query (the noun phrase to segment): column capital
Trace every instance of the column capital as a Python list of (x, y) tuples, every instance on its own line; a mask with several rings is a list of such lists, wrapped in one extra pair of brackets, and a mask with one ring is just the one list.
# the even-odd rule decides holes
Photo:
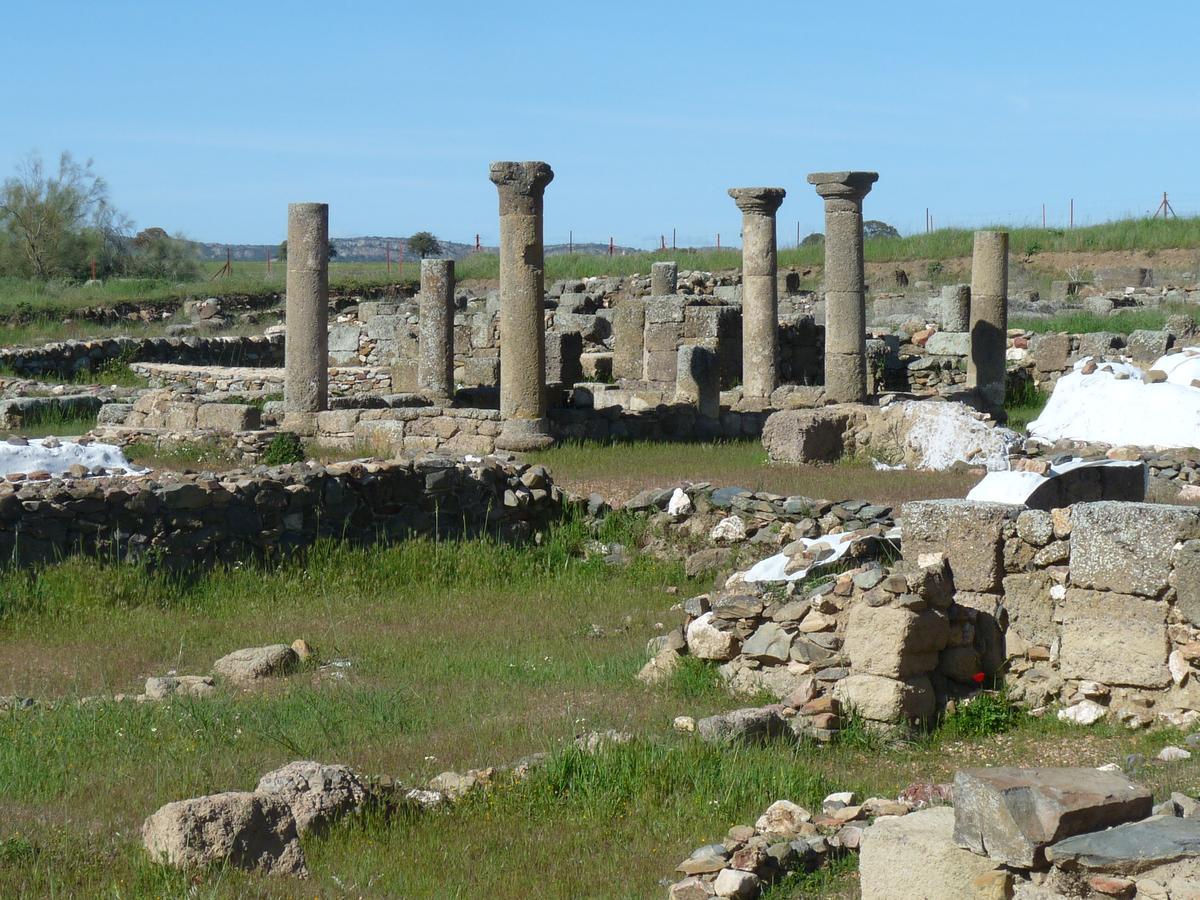
[(514, 162), (510, 161), (498, 161), (490, 163), (489, 178), (499, 189), (502, 200), (507, 197), (540, 200), (547, 185), (553, 180), (554, 174), (549, 164), (539, 161)]
[(743, 213), (755, 213), (765, 215), (774, 215), (780, 206), (786, 194), (785, 189), (777, 187), (743, 187), (728, 189), (728, 193)]
[(811, 173), (807, 177), (807, 182), (813, 185), (820, 196), (826, 199), (839, 199), (862, 200), (871, 189), (872, 185), (878, 180), (878, 173), (866, 171), (842, 171), (836, 172)]

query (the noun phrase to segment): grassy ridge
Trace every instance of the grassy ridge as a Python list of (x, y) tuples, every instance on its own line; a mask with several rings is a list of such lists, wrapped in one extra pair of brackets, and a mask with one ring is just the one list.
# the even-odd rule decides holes
[[(192, 296), (243, 294), (256, 296), (283, 291), (284, 265), (276, 261), (269, 276), (263, 261), (233, 263), (233, 274), (211, 280), (221, 264), (209, 262), (203, 278), (185, 284), (153, 279), (112, 279), (99, 286), (0, 278), (0, 316), (10, 316), (19, 309), (62, 311), (129, 301), (171, 301)], [(1009, 228), (1013, 256), (1023, 257), (1045, 252), (1157, 250), (1175, 248), (1200, 248), (1200, 217), (1177, 219), (1129, 219), (1074, 229)], [(553, 255), (546, 258), (546, 279), (647, 274), (652, 261), (676, 259), (682, 268), (712, 271), (740, 268), (740, 249), (682, 249), (613, 256), (578, 254)], [(931, 233), (869, 240), (864, 247), (867, 262), (900, 262), (910, 260), (943, 260), (971, 255), (972, 229), (939, 229)], [(334, 263), (330, 267), (331, 286), (347, 291), (398, 282), (417, 282), (420, 266), (410, 262), (388, 274), (386, 263)], [(498, 279), (498, 256), (480, 253), (457, 263), (458, 279)], [(779, 262), (782, 267), (810, 267), (823, 263), (822, 246), (780, 249)]]

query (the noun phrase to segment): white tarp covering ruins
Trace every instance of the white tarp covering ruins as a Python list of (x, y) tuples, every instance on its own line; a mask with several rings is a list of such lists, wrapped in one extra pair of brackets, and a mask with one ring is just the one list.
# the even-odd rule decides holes
[(97, 442), (85, 444), (48, 438), (44, 439), (31, 439), (23, 445), (0, 440), (0, 474), (18, 473), (47, 472), (53, 476), (62, 476), (73, 465), (81, 465), (89, 469), (99, 466), (108, 470), (120, 468), (132, 473), (146, 471), (131, 464), (118, 446)]
[(1200, 446), (1200, 387), (1192, 386), (1200, 383), (1200, 348), (1190, 348), (1161, 357), (1149, 370), (1166, 373), (1166, 381), (1149, 384), (1143, 371), (1128, 363), (1092, 361), (1090, 357), (1078, 361), (1072, 371), (1059, 379), (1043, 412), (1028, 428), (1032, 437), (1049, 442), (1065, 439), (1124, 446), (1183, 448)]

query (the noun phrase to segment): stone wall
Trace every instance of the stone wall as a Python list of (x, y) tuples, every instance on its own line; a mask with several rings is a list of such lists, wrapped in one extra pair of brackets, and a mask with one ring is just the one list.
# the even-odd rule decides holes
[[(283, 392), (284, 372), (283, 368), (185, 365), (169, 363), (136, 363), (131, 364), (132, 371), (146, 378), (151, 388), (161, 388), (188, 393), (252, 397)], [(329, 394), (334, 397), (355, 397), (392, 393), (392, 369), (388, 367), (366, 366), (334, 366), (329, 368), (328, 382)]]
[(327, 537), (363, 542), (436, 534), (445, 537), (486, 533), (517, 537), (559, 514), (564, 498), (543, 470), (490, 458), (468, 464), (448, 458), (426, 457), (421, 459), (339, 463), (323, 466), (308, 463), (254, 471), (232, 471), (216, 477), (174, 475), (0, 483), (0, 557), (24, 565), (49, 562), (78, 552), (108, 559), (144, 559), (174, 568), (283, 556)]
[(993, 629), (999, 643), (987, 651), (1005, 662), (1013, 695), (1035, 708), (1057, 699), (1069, 705), (1068, 715), (1112, 715), (1131, 725), (1147, 725), (1157, 716), (1179, 723), (1200, 719), (1200, 690), (1191, 664), (1200, 659), (1200, 508), (1113, 502), (1082, 503), (1048, 512), (958, 500), (910, 502), (903, 509), (903, 547), (906, 558), (929, 552), (946, 552), (953, 577), (956, 603), (971, 609)]
[(81, 372), (97, 371), (107, 362), (117, 361), (126, 362), (142, 361), (197, 365), (232, 366), (283, 366), (284, 340), (282, 335), (263, 336), (227, 337), (117, 338), (49, 343), (38, 347), (0, 349), (0, 368), (25, 376), (50, 376), (69, 378)]

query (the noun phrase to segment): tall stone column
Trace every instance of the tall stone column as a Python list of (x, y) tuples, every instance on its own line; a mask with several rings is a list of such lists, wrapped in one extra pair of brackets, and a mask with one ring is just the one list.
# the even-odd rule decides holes
[(528, 450), (547, 446), (552, 442), (546, 417), (543, 233), (543, 197), (545, 188), (553, 178), (552, 168), (544, 162), (492, 162), (489, 178), (498, 187), (500, 222), (500, 409), (504, 422), (496, 443), (499, 449)]
[(675, 294), (677, 289), (677, 278), (678, 270), (677, 263), (672, 261), (656, 262), (651, 264), (651, 296), (663, 296)]
[(1005, 392), (1007, 333), (1008, 250), (1009, 233), (1000, 231), (977, 231), (974, 236), (970, 301), (970, 350), (967, 367), (967, 386), (976, 390), (985, 403), (995, 412), (1002, 411)]
[(454, 396), (454, 300), (455, 276), (454, 261), (446, 259), (422, 259), (421, 264), (421, 281), (419, 311), (418, 371), (417, 378), (418, 390), (430, 397), (450, 399)]
[(315, 433), (315, 414), (327, 408), (328, 382), (328, 203), (295, 203), (288, 206), (288, 218), (286, 275), (284, 413), (284, 427), (305, 434)]
[(867, 399), (865, 284), (863, 253), (863, 230), (862, 201), (878, 178), (878, 173), (861, 171), (811, 173), (806, 178), (825, 202), (825, 259), (824, 272), (826, 312), (825, 345), (825, 395), (827, 403), (862, 402)]
[(778, 351), (778, 315), (776, 213), (786, 194), (784, 188), (768, 187), (730, 188), (729, 193), (743, 214), (742, 239), (742, 306), (743, 328), (742, 381), (744, 397), (767, 399), (778, 385), (777, 365)]

